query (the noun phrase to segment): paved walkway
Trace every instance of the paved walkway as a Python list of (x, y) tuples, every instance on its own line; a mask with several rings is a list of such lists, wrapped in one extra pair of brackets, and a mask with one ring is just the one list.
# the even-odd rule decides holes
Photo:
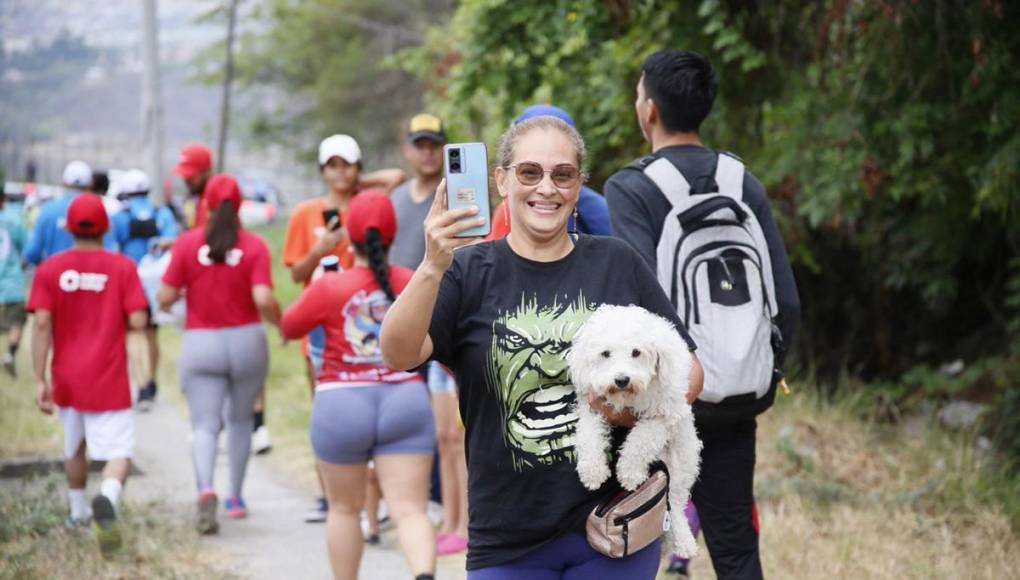
[[(308, 490), (297, 488), (274, 470), (264, 457), (253, 457), (249, 463), (245, 487), (245, 498), (250, 510), (248, 519), (236, 521), (221, 517), (219, 535), (203, 537), (203, 545), (213, 552), (226, 568), (244, 577), (258, 580), (287, 578), (317, 580), (331, 578), (326, 549), (324, 524), (306, 524), (301, 517), (310, 505), (312, 496)], [(136, 463), (145, 475), (130, 480), (127, 497), (137, 500), (158, 499), (169, 504), (184, 517), (190, 517), (196, 499), (186, 417), (175, 404), (164, 399), (148, 414), (136, 414)], [(366, 546), (360, 567), (362, 580), (412, 578), (398, 547), (395, 531), (384, 531), (381, 546)], [(464, 579), (463, 556), (440, 559), (437, 578), (447, 580)], [(218, 492), (225, 489), (229, 478), (225, 455), (220, 454), (216, 474)]]

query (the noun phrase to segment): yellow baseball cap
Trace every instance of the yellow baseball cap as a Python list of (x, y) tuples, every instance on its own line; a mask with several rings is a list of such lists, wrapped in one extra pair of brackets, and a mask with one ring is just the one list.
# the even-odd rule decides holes
[(428, 139), (444, 145), (448, 141), (441, 121), (437, 116), (427, 113), (423, 113), (414, 116), (409, 123), (408, 141), (413, 142), (421, 138)]

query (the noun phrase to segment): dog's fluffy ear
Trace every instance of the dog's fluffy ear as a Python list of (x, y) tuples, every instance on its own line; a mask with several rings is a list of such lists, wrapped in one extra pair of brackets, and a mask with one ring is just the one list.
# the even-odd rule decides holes
[(572, 344), (567, 354), (567, 362), (570, 374), (570, 379), (576, 391), (580, 393), (588, 392), (590, 385), (590, 367), (587, 361), (585, 340), (587, 324), (579, 330), (573, 339)]
[(686, 396), (689, 389), (689, 376), (691, 364), (691, 357), (686, 344), (677, 331), (668, 321), (656, 316), (657, 323), (653, 325), (649, 324), (649, 330), (654, 333), (653, 343), (656, 351), (656, 376), (662, 384), (668, 387), (678, 389)]

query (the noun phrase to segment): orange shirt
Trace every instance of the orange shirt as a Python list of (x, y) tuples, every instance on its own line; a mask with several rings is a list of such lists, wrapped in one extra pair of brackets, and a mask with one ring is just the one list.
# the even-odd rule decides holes
[[(294, 208), (289, 219), (282, 252), (283, 264), (289, 268), (308, 255), (318, 240), (325, 232), (326, 223), (322, 213), (326, 210), (326, 203), (322, 197), (302, 202)], [(354, 255), (345, 237), (333, 250), (331, 254), (339, 258), (341, 266), (344, 270), (351, 268), (354, 262)], [(342, 224), (345, 212), (340, 212)], [(306, 287), (311, 278), (305, 282)]]
[(504, 199), (493, 212), (492, 217), (490, 234), (485, 238), (488, 240), (493, 240), (505, 238), (510, 232), (511, 226), (510, 227), (509, 211), (506, 198)]

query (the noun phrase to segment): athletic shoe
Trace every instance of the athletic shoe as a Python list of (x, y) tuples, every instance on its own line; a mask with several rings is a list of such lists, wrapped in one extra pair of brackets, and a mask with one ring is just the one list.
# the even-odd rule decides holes
[(140, 412), (147, 412), (151, 409), (155, 402), (157, 393), (157, 386), (155, 381), (151, 380), (138, 392), (137, 405)]
[(380, 535), (377, 533), (374, 534), (369, 534), (364, 537), (364, 542), (369, 545), (380, 545)]
[(214, 534), (218, 532), (218, 524), (216, 520), (216, 512), (218, 503), (218, 499), (214, 491), (210, 489), (205, 489), (200, 495), (197, 506), (197, 521), (196, 528), (199, 533), (205, 535), (210, 534)]
[(262, 425), (252, 433), (251, 448), (253, 453), (257, 455), (263, 455), (269, 453), (272, 448), (269, 432), (266, 426)]
[(461, 553), (466, 551), (468, 542), (467, 538), (461, 536), (455, 533), (451, 533), (445, 535), (437, 541), (437, 554), (442, 556)]
[(72, 532), (77, 532), (86, 527), (91, 523), (91, 518), (87, 516), (83, 518), (75, 518), (69, 515), (68, 515), (64, 522), (65, 529)]
[(666, 570), (666, 572), (674, 577), (681, 579), (686, 579), (690, 578), (688, 568), (689, 560), (680, 557), (674, 554), (670, 558), (670, 562)]
[(101, 494), (95, 497), (92, 502), (93, 522), (94, 531), (102, 554), (106, 556), (119, 548), (122, 542), (121, 532), (116, 517), (116, 512), (112, 502), (105, 496)]
[(13, 378), (17, 378), (16, 364), (16, 360), (12, 353), (8, 352), (3, 355), (2, 364), (7, 373), (11, 375)]
[(328, 503), (325, 497), (319, 497), (316, 501), (316, 507), (309, 509), (306, 513), (304, 519), (305, 523), (321, 523), (326, 521), (328, 510)]
[(427, 504), (427, 515), (434, 527), (438, 527), (442, 523), (443, 517), (443, 508), (441, 504), (430, 499)]
[(224, 507), (227, 517), (234, 519), (241, 519), (247, 517), (247, 512), (246, 505), (242, 497), (230, 497), (224, 503)]

